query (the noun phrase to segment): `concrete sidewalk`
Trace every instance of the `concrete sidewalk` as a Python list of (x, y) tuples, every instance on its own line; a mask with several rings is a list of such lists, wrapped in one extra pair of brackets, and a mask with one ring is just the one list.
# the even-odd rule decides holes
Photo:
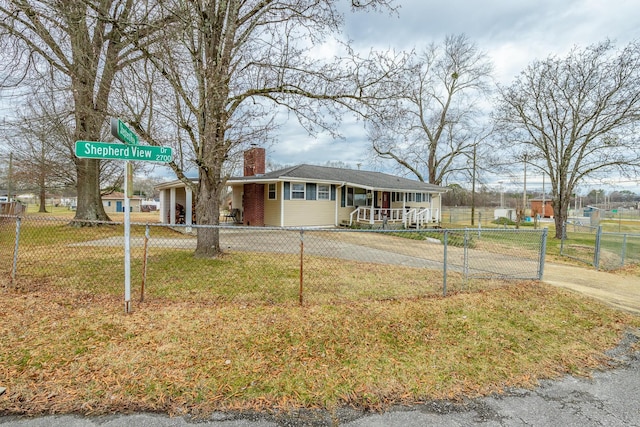
[(599, 300), (617, 308), (640, 315), (640, 276), (615, 274), (595, 270), (591, 267), (581, 267), (557, 264), (546, 262), (544, 269), (543, 281), (552, 285), (572, 290)]

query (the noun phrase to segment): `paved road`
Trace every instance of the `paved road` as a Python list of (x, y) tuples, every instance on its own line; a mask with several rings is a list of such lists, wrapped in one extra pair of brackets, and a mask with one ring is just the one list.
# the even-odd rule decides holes
[(183, 417), (171, 418), (156, 414), (115, 415), (103, 417), (86, 418), (78, 416), (49, 416), (29, 419), (11, 418), (0, 418), (0, 427), (123, 427), (127, 426), (156, 427), (190, 426), (201, 427), (257, 427), (302, 426), (385, 427), (441, 426), (446, 427), (473, 426), (491, 427), (514, 426), (563, 427), (620, 426), (640, 426), (640, 353), (629, 352), (630, 346), (639, 340), (640, 330), (637, 334), (628, 333), (624, 341), (611, 355), (618, 363), (618, 368), (595, 373), (592, 378), (578, 378), (569, 376), (557, 381), (546, 381), (534, 390), (513, 389), (501, 395), (472, 400), (457, 404), (446, 402), (432, 402), (405, 408), (397, 408), (381, 414), (364, 414), (347, 409), (331, 414), (319, 412), (303, 412), (293, 415), (277, 417), (252, 414), (216, 414), (207, 421), (195, 423)]

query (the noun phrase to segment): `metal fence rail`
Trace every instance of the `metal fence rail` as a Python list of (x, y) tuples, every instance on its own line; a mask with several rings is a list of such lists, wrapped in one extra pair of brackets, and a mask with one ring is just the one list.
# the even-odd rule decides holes
[(574, 222), (570, 223), (568, 222), (564, 224), (564, 233), (562, 233), (562, 237), (560, 249), (560, 254), (564, 256), (593, 266), (596, 255), (596, 241), (598, 234), (599, 227), (594, 227)]
[[(481, 279), (542, 279), (547, 231), (543, 230), (464, 229), (456, 230), (403, 230), (293, 229), (231, 226), (217, 226), (222, 254), (213, 260), (194, 257), (198, 232), (207, 226), (174, 226), (133, 223), (130, 232), (131, 280), (134, 292), (140, 299), (158, 297), (198, 302), (204, 300), (229, 301), (249, 304), (310, 302), (321, 303), (350, 300), (401, 298), (444, 294), (473, 286), (473, 281)], [(124, 245), (123, 224), (114, 222), (77, 223), (72, 220), (30, 216), (20, 217), (0, 216), (0, 284), (7, 286), (41, 286), (64, 287), (78, 292), (120, 295), (122, 291)]]
[(565, 223), (560, 253), (562, 255), (585, 263), (593, 266), (597, 269), (612, 270), (621, 268), (627, 265), (640, 263), (640, 234), (626, 233), (603, 232), (601, 226), (594, 227), (573, 223)]
[(621, 268), (627, 265), (636, 264), (640, 263), (640, 234), (601, 232), (599, 240), (599, 252), (596, 267), (601, 269), (610, 270)]

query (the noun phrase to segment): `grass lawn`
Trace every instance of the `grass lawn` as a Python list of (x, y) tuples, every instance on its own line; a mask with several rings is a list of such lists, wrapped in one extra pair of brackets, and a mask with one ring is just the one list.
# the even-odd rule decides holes
[(640, 327), (638, 318), (540, 283), (523, 283), (490, 290), (435, 297), (339, 304), (284, 304), (262, 305), (220, 302), (201, 293), (196, 302), (157, 297), (136, 305), (135, 313), (127, 315), (113, 308), (122, 305), (121, 297), (52, 286), (40, 287), (35, 282), (29, 290), (0, 289), (0, 309), (4, 314), (0, 329), (0, 384), (8, 390), (0, 400), (0, 414), (24, 414), (77, 412), (89, 414), (135, 411), (158, 411), (176, 414), (206, 415), (215, 410), (285, 410), (299, 407), (334, 409), (342, 405), (379, 410), (391, 404), (480, 396), (512, 386), (533, 387), (540, 378), (553, 378), (567, 373), (586, 374), (608, 362), (603, 352), (617, 345), (625, 329)]
[[(265, 254), (230, 255), (218, 260), (196, 260), (181, 253), (156, 253), (153, 257), (184, 257), (184, 262), (205, 263), (205, 274), (187, 264), (177, 277), (174, 268), (150, 270), (156, 287), (151, 287), (144, 303), (135, 302), (133, 314), (124, 315), (120, 280), (112, 284), (99, 261), (111, 254), (105, 249), (98, 251), (81, 249), (65, 252), (65, 258), (43, 251), (57, 263), (45, 264), (46, 274), (33, 270), (16, 290), (1, 285), (6, 278), (0, 275), (0, 386), (8, 389), (0, 399), (0, 414), (78, 413), (97, 414), (150, 411), (203, 416), (219, 410), (287, 410), (297, 408), (319, 408), (333, 410), (345, 405), (374, 410), (433, 399), (456, 399), (498, 393), (506, 387), (533, 387), (542, 378), (554, 378), (569, 373), (583, 376), (609, 363), (604, 351), (617, 346), (626, 330), (640, 328), (639, 318), (569, 292), (536, 282), (475, 282), (449, 296), (403, 293), (401, 297), (386, 298), (384, 287), (376, 287), (383, 273), (372, 266), (362, 273), (347, 261), (331, 260), (332, 279), (339, 271), (340, 287), (350, 290), (339, 301), (327, 293), (298, 306), (295, 296), (271, 296), (266, 304), (261, 292), (278, 288), (264, 283), (297, 283), (296, 270), (289, 267), (287, 256), (279, 255), (265, 260)], [(24, 251), (33, 255), (53, 238), (71, 244), (80, 240), (122, 234), (118, 226), (81, 228), (82, 238), (60, 226), (34, 233)], [(100, 280), (90, 283), (63, 279), (79, 266), (90, 273), (94, 267)], [(328, 260), (312, 259), (307, 269), (322, 282)], [(203, 276), (213, 277), (221, 264), (229, 274), (222, 285), (197, 279)], [(245, 267), (265, 262), (259, 285)], [(441, 278), (424, 269), (424, 283), (439, 283)], [(391, 273), (395, 278), (415, 273), (400, 266)], [(359, 295), (366, 292), (380, 296), (364, 301)]]

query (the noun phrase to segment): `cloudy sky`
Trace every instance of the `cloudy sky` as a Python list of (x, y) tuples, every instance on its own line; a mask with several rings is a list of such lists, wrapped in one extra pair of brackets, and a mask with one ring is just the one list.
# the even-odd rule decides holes
[[(374, 49), (418, 50), (432, 42), (441, 43), (447, 35), (465, 33), (494, 63), (496, 82), (507, 85), (532, 61), (554, 55), (564, 56), (572, 47), (584, 47), (608, 38), (621, 47), (640, 37), (640, 1), (635, 0), (404, 0), (399, 0), (400, 8), (397, 16), (390, 16), (386, 13), (347, 14), (345, 36), (352, 40), (356, 48), (363, 51)], [(365, 133), (359, 123), (347, 124), (341, 129), (346, 140), (333, 141), (327, 134), (311, 139), (290, 120), (278, 138), (279, 142), (268, 149), (268, 158), (279, 164), (307, 163), (322, 164), (328, 161), (342, 161), (354, 167), (358, 162), (366, 169), (384, 168), (384, 166), (372, 164)]]

